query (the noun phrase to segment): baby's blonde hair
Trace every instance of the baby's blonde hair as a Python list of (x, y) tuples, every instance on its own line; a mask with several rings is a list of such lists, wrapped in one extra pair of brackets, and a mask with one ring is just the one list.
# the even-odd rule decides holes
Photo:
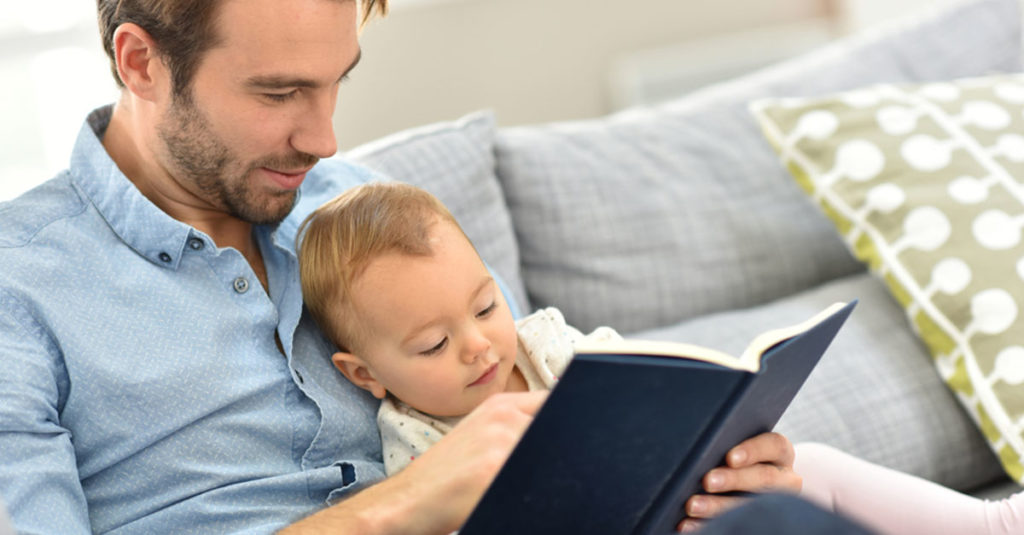
[(323, 205), (308, 216), (298, 229), (297, 246), (302, 291), (305, 304), (324, 333), (342, 351), (351, 352), (361, 333), (351, 298), (353, 284), (371, 262), (385, 253), (394, 252), (412, 256), (428, 256), (433, 254), (429, 238), (431, 229), (437, 222), (450, 222), (465, 235), (452, 214), (435, 196), (420, 188), (399, 182), (373, 182), (351, 188)]

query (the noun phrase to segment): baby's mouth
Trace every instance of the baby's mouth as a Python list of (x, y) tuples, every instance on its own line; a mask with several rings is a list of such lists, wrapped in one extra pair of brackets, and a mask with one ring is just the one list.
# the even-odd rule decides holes
[(486, 384), (493, 380), (496, 376), (498, 367), (498, 362), (490, 366), (482, 375), (473, 382), (469, 384), (470, 387), (474, 386), (478, 386)]

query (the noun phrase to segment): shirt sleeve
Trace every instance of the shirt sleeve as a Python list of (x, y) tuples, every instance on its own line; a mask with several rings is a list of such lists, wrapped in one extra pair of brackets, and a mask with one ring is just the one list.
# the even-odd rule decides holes
[(515, 298), (507, 284), (497, 271), (485, 262), (485, 265), (493, 277), (507, 304), (514, 319), (520, 319), (522, 316), (521, 310)]
[(46, 533), (90, 533), (87, 505), (79, 478), (71, 433), (60, 424), (60, 411), (68, 391), (67, 377), (58, 348), (20, 303), (0, 292), (0, 357), (3, 361), (3, 371), (0, 375), (0, 497), (5, 503), (17, 532), (23, 534)]
[(795, 470), (804, 478), (802, 496), (833, 512), (852, 518), (884, 535), (909, 535), (925, 533), (938, 535), (991, 534), (1024, 533), (1024, 491), (998, 501), (981, 500), (918, 477), (870, 463), (822, 444), (805, 443), (796, 445)]

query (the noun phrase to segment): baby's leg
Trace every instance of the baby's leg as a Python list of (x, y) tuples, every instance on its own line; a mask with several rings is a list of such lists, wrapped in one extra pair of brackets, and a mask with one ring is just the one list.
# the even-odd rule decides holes
[(806, 443), (796, 445), (795, 469), (804, 479), (802, 496), (831, 511), (850, 517), (883, 534), (1007, 534), (1024, 532), (1024, 492), (996, 502), (983, 501), (920, 478), (870, 463), (821, 444)]

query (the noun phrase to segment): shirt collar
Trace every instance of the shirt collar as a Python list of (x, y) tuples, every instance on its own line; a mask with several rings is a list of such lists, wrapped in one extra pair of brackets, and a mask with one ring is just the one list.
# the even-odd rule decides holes
[(157, 265), (176, 269), (190, 236), (199, 233), (189, 226), (169, 216), (144, 196), (121, 171), (107, 153), (101, 141), (112, 115), (113, 105), (108, 105), (95, 110), (89, 115), (80, 131), (73, 150), (70, 170), (75, 184), (82, 190), (111, 228), (128, 246)]

